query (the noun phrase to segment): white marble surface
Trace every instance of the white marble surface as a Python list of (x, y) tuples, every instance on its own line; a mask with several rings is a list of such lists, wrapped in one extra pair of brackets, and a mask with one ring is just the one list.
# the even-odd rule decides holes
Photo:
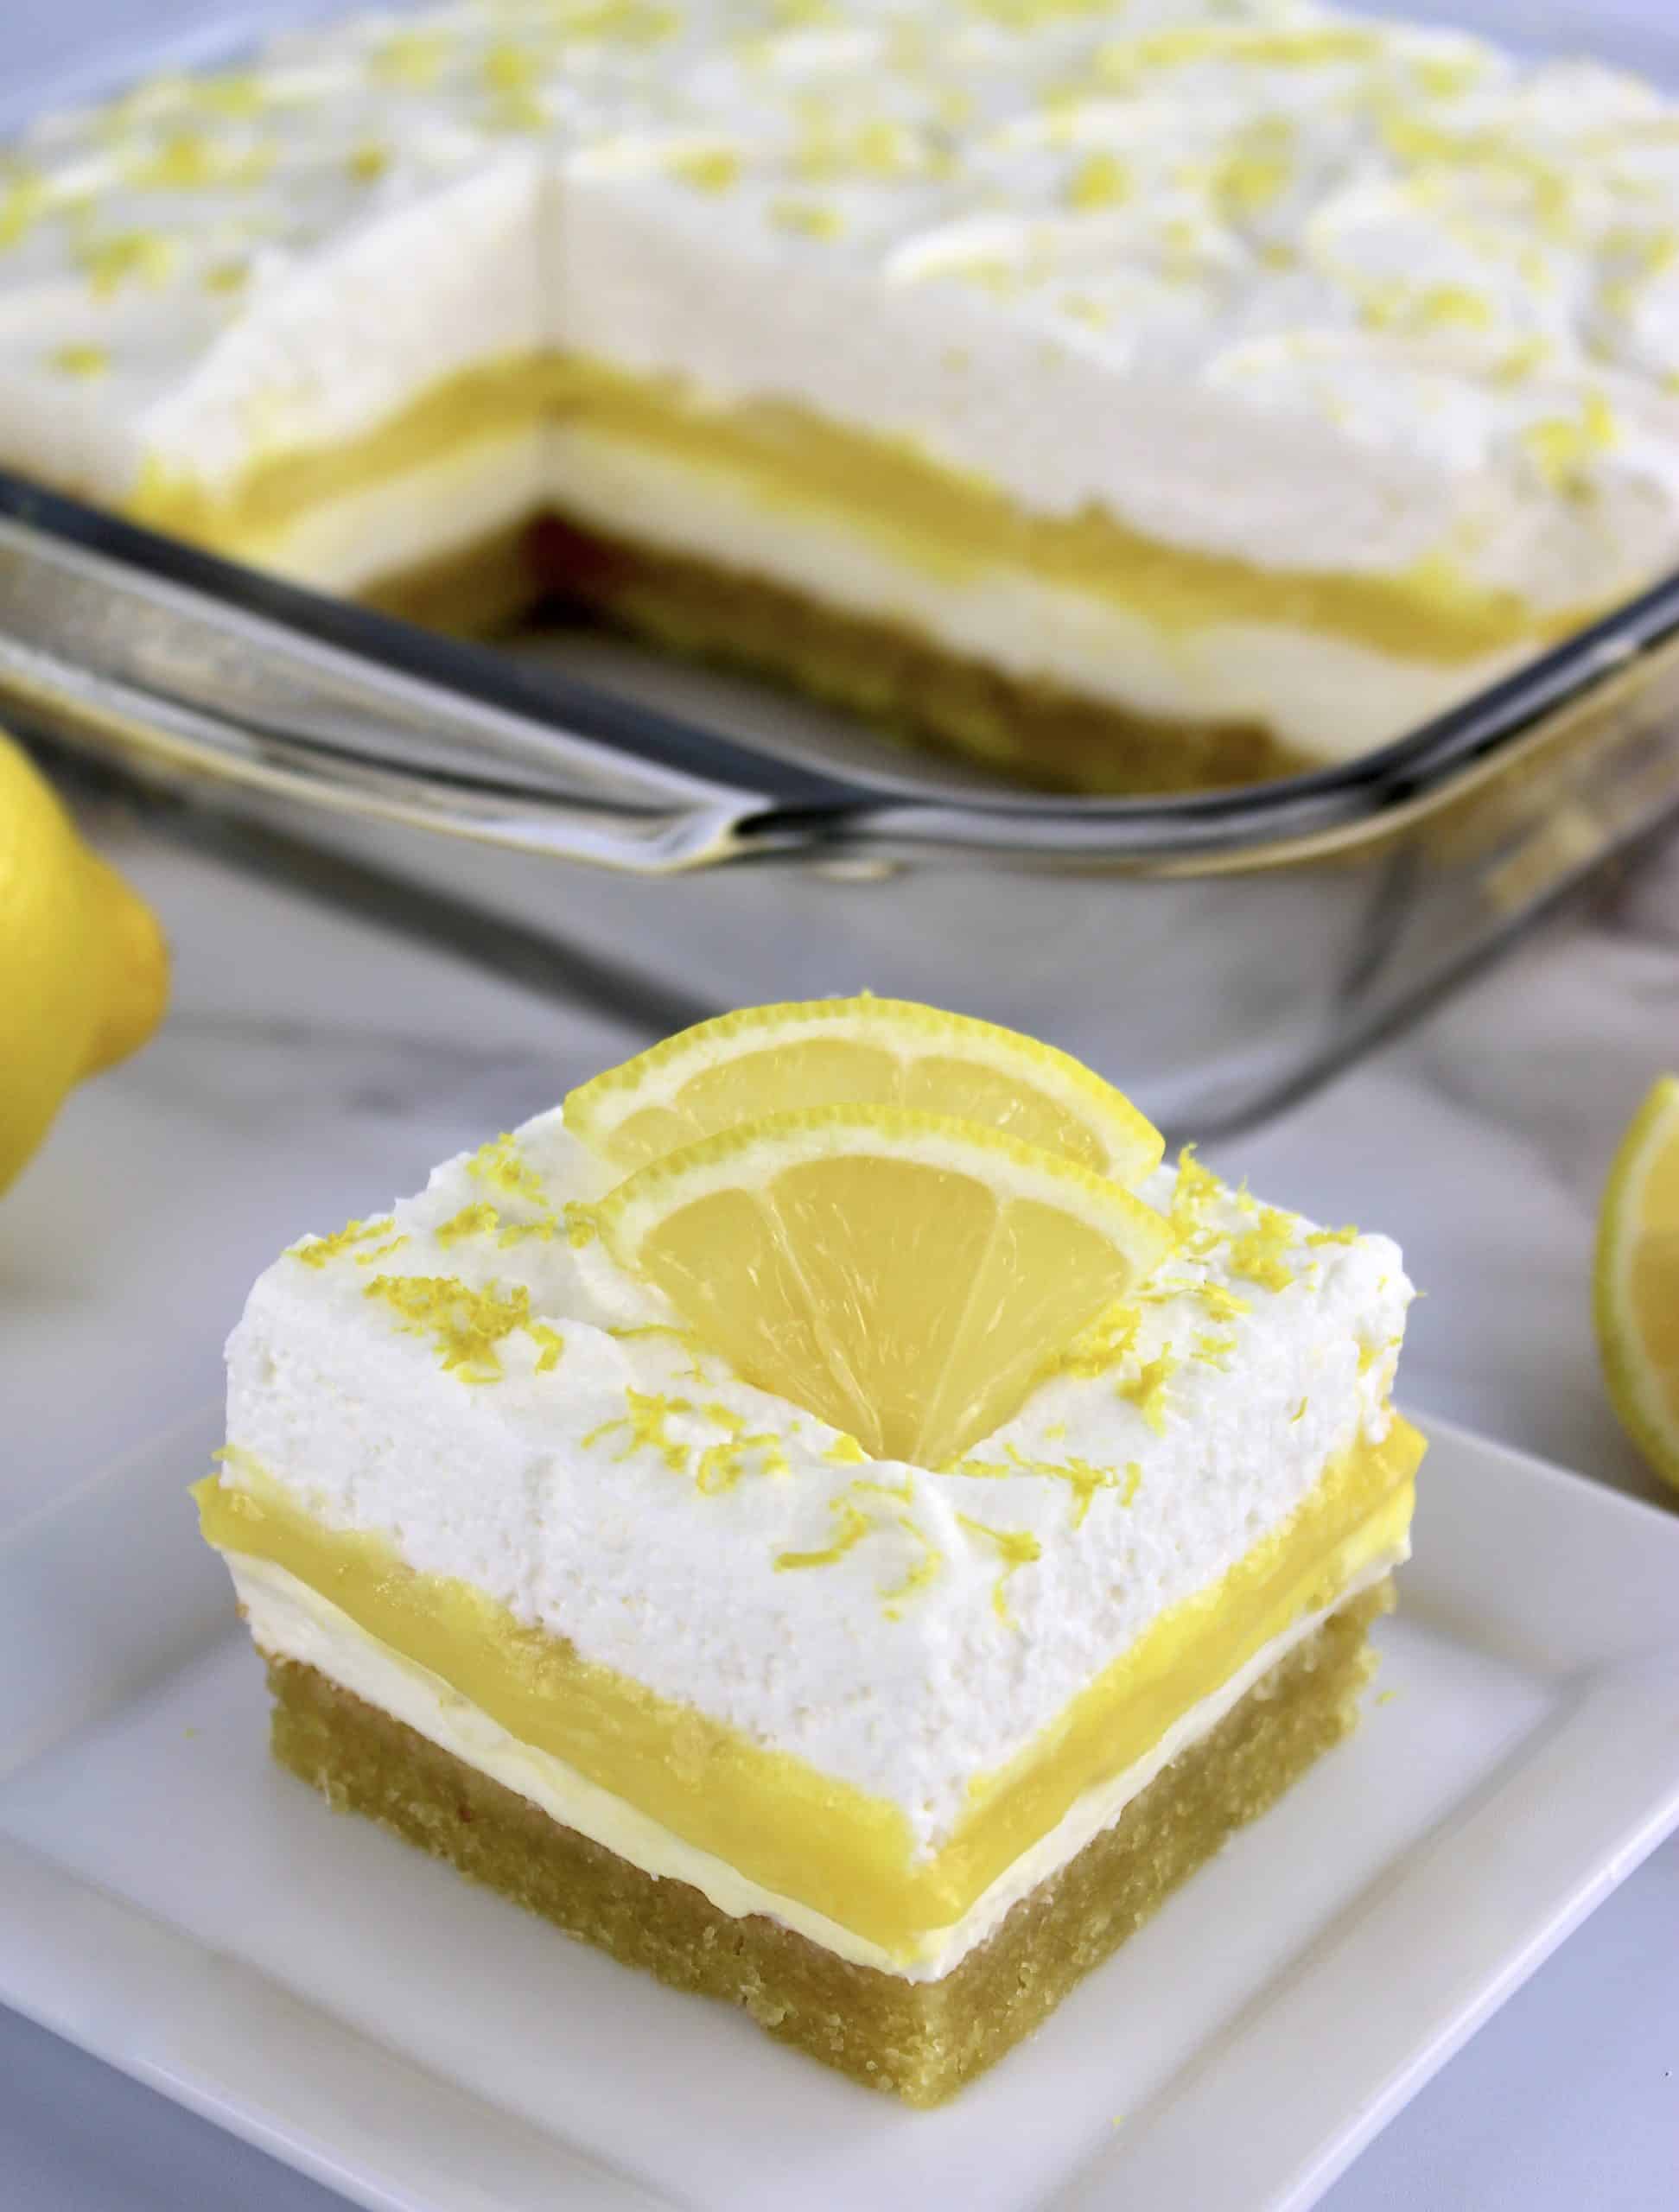
[[(535, 998), (193, 855), (105, 810), (99, 833), (165, 916), (180, 964), (169, 1024), (143, 1056), (82, 1092), (0, 1213), (0, 1529), (218, 1389), (220, 1343), (250, 1278), (282, 1243), (414, 1186), (437, 1157), (544, 1104), (625, 1041), (611, 1022)], [(1222, 1151), (1218, 1164), (1329, 1220), (1356, 1217), (1397, 1234), (1428, 1298), (1416, 1312), (1403, 1379), (1407, 1397), (1627, 1489), (1657, 1496), (1605, 1408), (1590, 1335), (1587, 1278), (1595, 1197), (1616, 1134), (1657, 1068), (1679, 1062), (1679, 840), (1550, 927), (1422, 1027), (1274, 1126)], [(1644, 1866), (1399, 2119), (1331, 2193), (1332, 2212), (1671, 2212), (1679, 2186), (1679, 1840)], [(251, 2212), (328, 2212), (326, 2193), (12, 2016), (0, 2012), (0, 2205), (41, 2212), (216, 2206)], [(0, 79), (10, 105), (26, 83), (226, 17), (273, 16), (277, 7), (194, 0), (9, 0), (0, 10)], [(1652, 58), (1672, 0), (1490, 0), (1420, 3), (1409, 8), (1545, 40), (1557, 29), (1630, 62)]]

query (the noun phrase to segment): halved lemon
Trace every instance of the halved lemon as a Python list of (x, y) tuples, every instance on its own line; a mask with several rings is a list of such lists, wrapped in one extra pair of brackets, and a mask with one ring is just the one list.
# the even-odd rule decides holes
[(1625, 1427), (1658, 1473), (1679, 1487), (1679, 1077), (1669, 1074), (1657, 1081), (1622, 1141), (1611, 1170), (1600, 1212), (1595, 1268), (1594, 1306), (1601, 1358), (1611, 1400)]
[(735, 1128), (641, 1167), (598, 1204), (594, 1219), (613, 1259), (666, 1294), (686, 1324), (748, 1382), (785, 1397), (855, 1437), (873, 1456), (939, 1466), (1015, 1412), (1046, 1363), (1109, 1302), (1127, 1294), (1164, 1258), (1173, 1239), (1163, 1219), (1108, 1179), (992, 1129), (894, 1108), (865, 1105), (783, 1114)]
[(1160, 1163), (1162, 1137), (1126, 1097), (1067, 1054), (995, 1025), (912, 1002), (865, 996), (770, 1005), (738, 1011), (693, 1027), (570, 1092), (564, 1103), (565, 1125), (593, 1152), (626, 1172), (742, 1122), (783, 1112), (836, 1105), (880, 1104), (991, 1127), (1129, 1186)]

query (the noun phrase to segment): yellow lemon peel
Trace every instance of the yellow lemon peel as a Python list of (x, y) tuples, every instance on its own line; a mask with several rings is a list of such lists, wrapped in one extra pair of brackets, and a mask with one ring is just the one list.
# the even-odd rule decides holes
[(169, 958), (157, 918), (106, 862), (82, 841), (58, 797), (20, 748), (0, 734), (0, 1192), (10, 1185), (41, 1140), (71, 1087), (136, 1051), (161, 1021), (168, 996)]

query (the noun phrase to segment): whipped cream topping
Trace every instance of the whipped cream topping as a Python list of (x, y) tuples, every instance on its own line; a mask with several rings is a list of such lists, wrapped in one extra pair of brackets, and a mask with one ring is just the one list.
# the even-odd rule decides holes
[(920, 1852), (935, 1851), (960, 1821), (971, 1778), (1004, 1765), (1167, 1609), (1214, 1584), (1300, 1506), (1337, 1454), (1388, 1433), (1388, 1391), (1412, 1291), (1390, 1241), (1313, 1227), (1223, 1185), (1195, 1163), (1157, 1172), (1142, 1195), (1174, 1214), (1182, 1240), (1137, 1302), (1082, 1343), (1006, 1424), (944, 1471), (873, 1461), (817, 1417), (747, 1384), (677, 1330), (655, 1295), (620, 1273), (596, 1242), (572, 1242), (567, 1207), (599, 1193), (603, 1173), (552, 1114), (436, 1170), (424, 1192), (372, 1220), (293, 1248), (260, 1277), (229, 1344), (227, 1484), (257, 1465), (328, 1528), (377, 1532), (415, 1569), (461, 1579), (595, 1661), (902, 1808)]
[(1586, 63), (1523, 64), (1468, 36), (1353, 16), (1292, 0), (455, 0), (457, 4), (344, 20), (277, 41), (234, 74), (155, 81), (105, 106), (46, 120), (0, 165), (0, 448), (108, 499), (130, 495), (149, 464), (214, 491), (261, 454), (355, 436), (460, 366), (544, 346), (682, 380), (702, 399), (789, 401), (981, 474), (1039, 513), (1102, 510), (1150, 537), (1272, 568), (1390, 575), (1439, 568), (1553, 610), (1603, 603), (1679, 551), (1679, 114), (1643, 84)]

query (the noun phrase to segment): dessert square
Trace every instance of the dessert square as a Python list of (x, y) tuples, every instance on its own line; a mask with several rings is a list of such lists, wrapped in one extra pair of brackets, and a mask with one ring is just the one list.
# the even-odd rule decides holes
[(1135, 791), (1237, 782), (1353, 753), (1417, 725), (1679, 562), (1679, 168), (1673, 106), (1632, 78), (1580, 61), (1530, 62), (1466, 35), (1286, 0), (1146, 0), (1030, 7), (957, 0), (462, 0), (462, 4), (351, 16), (278, 40), (233, 72), (155, 79), (97, 109), (46, 118), (0, 168), (0, 455), (153, 524), (303, 582), (462, 629), (491, 626), (555, 588), (677, 648), (741, 660), (1045, 784)]
[[(673, 1120), (662, 1105), (618, 1128), (616, 1161), (582, 1143), (559, 1109), (439, 1167), (422, 1194), (288, 1250), (258, 1281), (229, 1344), (228, 1448), (197, 1494), (205, 1535), (224, 1554), (275, 1694), (275, 1752), (304, 1780), (627, 1963), (742, 2007), (770, 2033), (914, 2104), (946, 2098), (1031, 2029), (1186, 1875), (1351, 1727), (1370, 1662), (1365, 1636), (1405, 1555), (1421, 1440), (1388, 1402), (1411, 1289), (1389, 1239), (1313, 1224), (1224, 1185), (1192, 1155), (1144, 1173), (1132, 1199), (1080, 1168), (1054, 1168), (1155, 1224), (1158, 1255), (1014, 1389), (1002, 1418), (933, 1465), (917, 1465), (751, 1380), (613, 1240), (626, 1189), (661, 1188), (753, 1143), (827, 1144), (828, 1120), (887, 1130), (876, 1108), (783, 1114), (623, 1171), (625, 1136)], [(1037, 1174), (1046, 1153), (985, 1135), (1009, 1175)], [(921, 1115), (913, 1141), (968, 1141), (969, 1124)]]

